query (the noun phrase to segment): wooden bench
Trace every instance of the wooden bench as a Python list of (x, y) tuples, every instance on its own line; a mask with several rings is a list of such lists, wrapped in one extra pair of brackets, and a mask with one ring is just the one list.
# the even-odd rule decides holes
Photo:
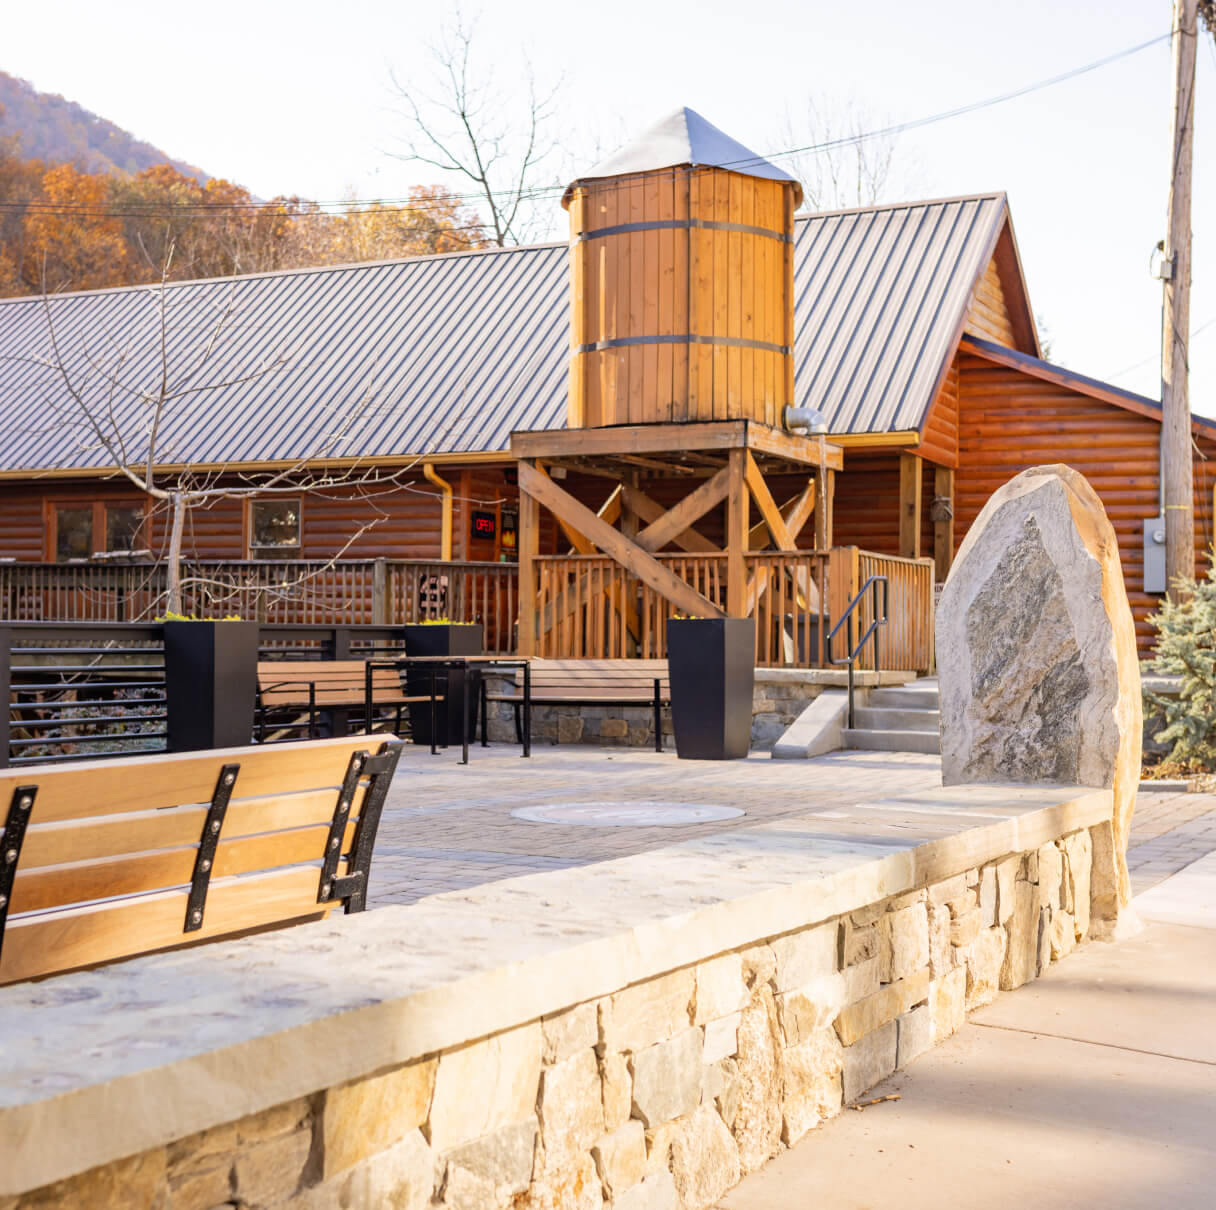
[[(307, 712), (308, 736), (315, 738), (318, 732), (317, 712), (328, 712), (338, 723), (338, 733), (345, 733), (350, 715), (362, 713), (365, 730), (371, 731), (376, 713), (387, 707), (394, 711), (393, 734), (402, 733), (402, 708), (412, 703), (430, 702), (430, 695), (409, 696), (396, 669), (383, 666), (368, 668), (368, 663), (360, 659), (345, 660), (271, 660), (258, 662), (258, 737), (265, 741), (271, 711), (285, 712), (294, 719)], [(305, 724), (291, 720), (282, 729), (301, 729)]]
[[(667, 660), (629, 660), (533, 659), (530, 663), (530, 692), (533, 705), (603, 706), (608, 705), (645, 706), (653, 710), (656, 751), (663, 751), (662, 707), (670, 704)], [(513, 675), (514, 691), (506, 693), (489, 693), (483, 679), (480, 704), (482, 743), (486, 742), (487, 706), (488, 702), (508, 702), (514, 706), (516, 734), (522, 741), (523, 669)]]
[(340, 902), (348, 913), (363, 910), (379, 818), (402, 746), (398, 740), (370, 743), (366, 737), (30, 767), (0, 775), (0, 983), (13, 982), (213, 938), (324, 917)]

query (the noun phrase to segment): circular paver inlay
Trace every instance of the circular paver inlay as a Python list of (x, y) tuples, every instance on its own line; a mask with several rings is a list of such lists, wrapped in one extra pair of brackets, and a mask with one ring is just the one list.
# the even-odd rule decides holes
[(694, 804), (652, 801), (616, 802), (596, 802), (560, 803), (515, 809), (510, 812), (511, 816), (530, 822), (597, 827), (678, 827), (733, 819), (747, 814), (742, 809), (711, 804)]

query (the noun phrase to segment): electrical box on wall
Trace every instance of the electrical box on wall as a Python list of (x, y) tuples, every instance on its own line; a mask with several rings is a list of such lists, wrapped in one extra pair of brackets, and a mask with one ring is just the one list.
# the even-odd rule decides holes
[(1165, 521), (1162, 517), (1143, 520), (1143, 591), (1147, 593), (1164, 594), (1167, 590), (1166, 549), (1165, 538)]

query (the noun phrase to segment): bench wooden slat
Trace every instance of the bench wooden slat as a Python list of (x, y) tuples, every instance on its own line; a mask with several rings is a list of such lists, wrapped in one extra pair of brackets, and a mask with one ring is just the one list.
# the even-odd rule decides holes
[[(361, 660), (314, 661), (260, 661), (258, 665), (259, 693), (264, 706), (308, 706), (311, 685), (314, 704), (319, 708), (362, 706), (365, 702), (367, 689), (366, 662)], [(379, 667), (372, 670), (372, 698), (375, 705), (392, 705), (430, 700), (429, 694), (408, 696), (398, 673), (393, 668)]]
[[(95, 861), (69, 863), (29, 870), (15, 880), (10, 911), (15, 914), (52, 909), (64, 905), (182, 886), (190, 883), (197, 852), (196, 845), (174, 849), (117, 856)], [(323, 851), (329, 829), (327, 824), (281, 832), (219, 841), (214, 864), (214, 877), (219, 878), (316, 860)], [(347, 853), (357, 831), (353, 821), (347, 825), (342, 844), (342, 852)]]
[[(199, 843), (208, 808), (195, 806), (146, 812), (135, 815), (79, 820), (67, 825), (31, 825), (26, 833), (15, 882), (16, 886), (31, 869)], [(220, 839), (272, 833), (331, 821), (338, 791), (336, 787), (289, 795), (230, 801)], [(361, 805), (364, 791), (360, 786), (351, 808), (357, 812)], [(38, 818), (37, 800), (32, 818)]]
[(287, 794), (333, 784), (336, 789), (349, 756), (357, 750), (375, 752), (385, 736), (350, 736), (298, 744), (219, 749), (197, 754), (169, 754), (89, 761), (54, 768), (54, 776), (45, 777), (46, 767), (28, 767), (0, 775), (0, 810), (5, 809), (17, 785), (40, 784), (31, 824), (129, 813), (193, 803), (210, 803), (220, 766), (230, 761), (242, 765), (235, 792), (243, 796)]
[(292, 921), (323, 918), (332, 908), (317, 903), (318, 870), (312, 866), (299, 866), (266, 874), (211, 882), (202, 929), (183, 935), (183, 923), (188, 897), (185, 891), (174, 891), (8, 920), (0, 959), (0, 984), (177, 946), (230, 933)]
[[(76, 766), (30, 766), (6, 777), (11, 785), (35, 787), (32, 805), (8, 807), (23, 824), (24, 837), (15, 832), (16, 863), (0, 951), (0, 984), (226, 935), (318, 918), (342, 903), (349, 911), (363, 908), (366, 877), (381, 805), (401, 749), (396, 738), (344, 737), (338, 740), (235, 749)], [(238, 766), (230, 797), (209, 826), (210, 802), (225, 764)], [(215, 844), (206, 848), (211, 868), (196, 870), (204, 828)], [(345, 885), (335, 883), (357, 859), (361, 876)], [(316, 903), (322, 879), (335, 898), (325, 905)], [(350, 756), (362, 752), (370, 759), (353, 770)], [(65, 795), (74, 790), (80, 801), (67, 805)], [(201, 909), (202, 929), (192, 928)], [(93, 775), (82, 785), (81, 772)]]
[[(653, 703), (657, 679), (661, 699), (670, 698), (667, 660), (559, 660), (537, 659), (531, 662), (530, 688), (533, 701), (537, 703), (578, 705), (585, 704), (649, 705)], [(487, 693), (487, 701), (516, 703), (522, 700), (523, 673), (521, 668), (511, 679), (515, 689), (509, 692)]]

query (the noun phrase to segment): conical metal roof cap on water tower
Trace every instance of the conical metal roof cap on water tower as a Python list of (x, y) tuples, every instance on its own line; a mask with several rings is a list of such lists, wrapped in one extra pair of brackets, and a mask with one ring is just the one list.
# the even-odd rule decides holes
[[(802, 203), (802, 188), (796, 178), (746, 147), (688, 107), (682, 107), (654, 124), (635, 140), (580, 175), (575, 182), (642, 173), (683, 166), (720, 168), (743, 175), (792, 183), (795, 188), (795, 209)], [(563, 197), (563, 206), (568, 206), (574, 184), (570, 184)]]

